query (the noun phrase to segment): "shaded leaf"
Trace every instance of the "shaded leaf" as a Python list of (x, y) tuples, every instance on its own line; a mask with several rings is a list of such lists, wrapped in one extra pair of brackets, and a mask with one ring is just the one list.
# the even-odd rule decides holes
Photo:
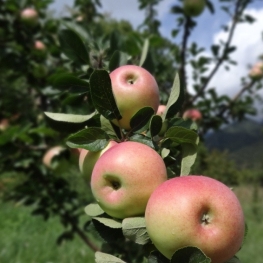
[(172, 257), (171, 262), (172, 263), (210, 263), (211, 261), (211, 259), (206, 256), (201, 250), (196, 247), (185, 247), (176, 251)]
[(147, 137), (142, 134), (135, 134), (133, 135), (129, 138), (131, 142), (132, 141), (139, 142), (144, 144), (154, 149), (154, 145), (152, 141), (149, 137)]
[(121, 119), (121, 116), (116, 104), (116, 103), (112, 90), (111, 84), (111, 80), (109, 74), (106, 70), (95, 70), (92, 74), (90, 78), (90, 90), (93, 103), (94, 106), (98, 111), (101, 114), (107, 119), (111, 120), (113, 119), (117, 119), (117, 120)]
[(109, 71), (111, 72), (117, 68), (119, 67), (127, 64), (129, 59), (129, 55), (123, 52), (119, 51), (115, 51), (112, 56), (109, 63)]
[(241, 262), (238, 257), (234, 256), (234, 257), (224, 263), (241, 263)]
[(146, 228), (145, 222), (145, 218), (143, 217), (134, 217), (130, 218), (125, 218), (122, 222), (122, 228), (124, 236), (129, 239), (133, 241), (138, 244), (143, 245), (148, 243), (149, 241), (149, 237)]
[(147, 125), (150, 120), (150, 118), (154, 115), (154, 111), (153, 108), (149, 107), (145, 107), (141, 109), (131, 118), (130, 123), (131, 129), (134, 131), (139, 130), (145, 126)]
[(162, 128), (162, 120), (161, 116), (157, 115), (153, 115), (155, 116), (151, 116), (153, 117), (151, 118), (149, 128), (150, 126), (150, 131), (151, 137), (153, 137), (159, 134)]
[(94, 152), (99, 151), (103, 149), (107, 146), (109, 139), (109, 137), (105, 131), (100, 128), (96, 127), (89, 127), (91, 128), (86, 128), (76, 133), (69, 136), (66, 143), (69, 147), (74, 148), (82, 148), (87, 150), (96, 151)]
[(77, 33), (72, 30), (69, 29), (65, 29), (60, 32), (59, 33), (59, 39), (62, 51), (69, 59), (71, 59), (76, 62), (83, 64), (89, 64), (89, 55), (87, 50), (82, 40)]

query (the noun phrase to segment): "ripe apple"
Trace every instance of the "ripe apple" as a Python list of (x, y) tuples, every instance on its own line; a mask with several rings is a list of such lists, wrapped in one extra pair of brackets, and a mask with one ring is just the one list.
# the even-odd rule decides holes
[(193, 121), (197, 122), (201, 120), (202, 119), (202, 115), (200, 111), (197, 109), (189, 109), (185, 111), (183, 115), (183, 118), (186, 119), (191, 119)]
[(94, 166), (97, 161), (102, 155), (104, 153), (113, 146), (117, 144), (119, 144), (115, 141), (110, 141), (108, 145), (102, 150), (101, 151), (93, 152), (88, 150), (82, 149), (81, 150), (79, 157), (79, 168), (85, 179), (86, 179), (90, 180), (91, 176)]
[(118, 144), (106, 151), (98, 160), (94, 167), (91, 178), (91, 188), (93, 195), (102, 209), (110, 216), (121, 219), (128, 217), (136, 216), (144, 214), (147, 202), (152, 192), (162, 183), (167, 179), (167, 174), (166, 167), (163, 160), (159, 154), (149, 146), (138, 142), (126, 141)]
[(189, 176), (176, 177), (165, 182), (158, 187), (152, 194), (147, 205), (145, 214), (146, 228), (150, 238), (158, 250), (165, 256), (170, 259), (175, 252), (179, 249), (188, 246), (198, 247), (211, 259), (213, 263), (223, 263), (233, 257), (240, 248), (244, 237), (245, 227), (243, 211), (238, 199), (231, 189), (222, 183), (209, 177), (203, 176), (191, 175)]
[(24, 24), (30, 26), (36, 26), (38, 22), (38, 13), (35, 9), (31, 8), (26, 8), (22, 10), (20, 14), (21, 19)]
[(34, 44), (34, 48), (37, 50), (41, 51), (45, 51), (46, 50), (46, 46), (42, 41), (38, 40), (36, 40)]
[(157, 108), (157, 113), (156, 114), (161, 116), (161, 114), (162, 116), (166, 108), (166, 105), (161, 105), (163, 104), (159, 105), (158, 110)]
[(112, 90), (116, 101), (117, 106), (123, 118), (118, 121), (113, 119), (113, 123), (122, 128), (128, 130), (130, 129), (130, 121), (134, 114), (139, 110), (144, 107), (152, 107), (156, 114), (159, 104), (159, 90), (158, 85), (154, 77), (145, 69), (139, 66), (133, 65), (125, 65), (116, 69), (110, 73), (111, 82), (112, 86)]
[(199, 16), (203, 11), (205, 7), (205, 0), (184, 0), (183, 3), (183, 9), (186, 15), (191, 16)]
[(65, 150), (65, 148), (61, 146), (55, 146), (53, 147), (48, 150), (47, 151), (44, 155), (42, 161), (45, 166), (49, 168), (52, 168), (52, 159), (56, 156), (57, 156), (62, 153), (61, 152)]

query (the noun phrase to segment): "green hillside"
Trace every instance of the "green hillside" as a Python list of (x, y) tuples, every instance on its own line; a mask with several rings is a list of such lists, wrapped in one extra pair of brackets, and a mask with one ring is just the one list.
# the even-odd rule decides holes
[(205, 143), (209, 150), (216, 149), (221, 151), (228, 150), (230, 158), (234, 160), (237, 164), (243, 167), (250, 167), (259, 166), (263, 164), (263, 124), (249, 119), (247, 119), (239, 123), (234, 123), (230, 125), (223, 129), (208, 135), (205, 139)]

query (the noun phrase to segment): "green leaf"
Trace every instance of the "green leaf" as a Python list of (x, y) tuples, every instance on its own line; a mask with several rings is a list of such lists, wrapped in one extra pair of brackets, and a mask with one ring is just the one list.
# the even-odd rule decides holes
[(94, 151), (94, 152), (99, 151), (103, 149), (107, 146), (109, 139), (109, 137), (105, 131), (100, 128), (96, 127), (89, 127), (91, 128), (86, 128), (76, 133), (69, 136), (66, 143), (69, 147), (74, 148), (82, 148), (87, 150)]
[(107, 119), (111, 120), (116, 119), (118, 120), (122, 118), (120, 113), (117, 107), (115, 99), (112, 91), (111, 82), (110, 76), (106, 70), (95, 70), (92, 74), (90, 78), (90, 90), (93, 103), (94, 107), (98, 110), (98, 112), (102, 115)]
[(149, 137), (147, 137), (142, 134), (135, 134), (133, 135), (129, 138), (131, 142), (132, 141), (139, 142), (144, 144), (154, 149), (154, 145), (152, 141)]
[(148, 263), (170, 263), (170, 260), (168, 259), (159, 252), (160, 251), (155, 250), (151, 252), (148, 258)]
[(144, 63), (146, 59), (148, 53), (149, 47), (149, 39), (147, 39), (149, 38), (145, 39), (143, 47), (141, 56), (139, 64), (139, 66), (142, 66)]
[(241, 262), (238, 257), (235, 256), (229, 260), (223, 263), (241, 263)]
[(120, 130), (118, 126), (117, 129), (114, 129), (114, 127), (113, 123), (112, 123), (107, 119), (103, 116), (101, 114), (100, 117), (101, 129), (102, 129), (111, 137), (115, 139), (117, 138), (121, 138)]
[(95, 255), (95, 262), (98, 263), (125, 263), (124, 261), (112, 255), (101, 252), (96, 252)]
[(185, 143), (185, 144), (180, 145), (182, 146), (182, 153), (181, 170), (180, 175), (189, 175), (191, 168), (195, 161), (197, 154), (197, 149), (196, 145), (190, 144)]
[(196, 247), (185, 247), (176, 251), (172, 257), (171, 262), (172, 263), (210, 263), (211, 261), (211, 259), (206, 256), (201, 250)]
[(94, 203), (87, 205), (84, 210), (87, 215), (91, 217), (96, 217), (103, 214), (104, 212), (98, 204)]
[(87, 115), (78, 115), (72, 114), (58, 113), (44, 112), (46, 119), (48, 123), (53, 129), (58, 130), (64, 132), (75, 132), (83, 128), (88, 125), (89, 122), (94, 118), (96, 114), (94, 113)]
[(83, 64), (89, 64), (89, 55), (87, 50), (82, 40), (77, 33), (72, 30), (68, 29), (65, 29), (60, 32), (59, 33), (59, 39), (62, 51), (63, 51), (68, 58), (76, 62)]
[(173, 85), (171, 89), (170, 95), (167, 103), (166, 108), (162, 116), (163, 120), (167, 118), (173, 117), (180, 109), (184, 101), (184, 89), (180, 84), (179, 74), (177, 72), (176, 75), (174, 79)]
[(99, 222), (108, 227), (116, 229), (120, 229), (122, 228), (122, 224), (121, 221), (111, 218), (97, 217), (93, 217), (93, 220), (95, 220)]
[(151, 118), (154, 114), (154, 112), (153, 108), (149, 107), (145, 107), (141, 109), (131, 118), (130, 123), (131, 129), (134, 131), (139, 130), (145, 126), (147, 125)]
[(51, 84), (56, 88), (65, 90), (66, 89), (73, 89), (73, 91), (82, 92), (87, 92), (89, 88), (89, 84), (88, 82), (77, 77), (71, 74), (61, 73), (62, 74), (57, 74), (51, 77), (50, 80)]
[(122, 227), (124, 236), (129, 239), (133, 241), (138, 244), (143, 245), (148, 243), (149, 241), (149, 237), (146, 230), (145, 218), (143, 217), (133, 217), (131, 218), (125, 218), (122, 222)]
[(129, 55), (123, 52), (119, 51), (115, 51), (112, 56), (109, 63), (109, 68), (110, 72), (111, 72), (117, 68), (119, 67), (127, 64), (130, 57)]
[(182, 144), (186, 143), (194, 145), (197, 145), (199, 138), (197, 133), (191, 130), (182, 127), (176, 126), (172, 126), (174, 127), (169, 128), (165, 134), (164, 138), (164, 142), (167, 139), (169, 139), (173, 142), (178, 144)]
[(153, 117), (151, 118), (149, 128), (150, 126), (150, 131), (151, 137), (153, 137), (157, 135), (158, 135), (162, 128), (162, 120), (161, 116), (157, 115), (153, 115), (155, 116), (151, 116)]

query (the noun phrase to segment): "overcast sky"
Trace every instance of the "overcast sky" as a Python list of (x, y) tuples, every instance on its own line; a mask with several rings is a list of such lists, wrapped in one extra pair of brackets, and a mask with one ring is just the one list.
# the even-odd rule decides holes
[[(246, 10), (246, 12), (256, 18), (256, 22), (251, 25), (247, 24), (240, 24), (235, 33), (232, 44), (237, 45), (238, 49), (233, 54), (233, 59), (237, 61), (238, 66), (233, 66), (229, 72), (226, 72), (222, 67), (218, 72), (211, 84), (213, 86), (222, 94), (223, 93), (234, 95), (240, 87), (240, 78), (248, 73), (248, 65), (253, 65), (258, 59), (259, 55), (263, 54), (263, 0), (258, 0)], [(226, 39), (227, 35), (221, 28), (221, 24), (229, 22), (229, 18), (216, 7), (216, 15), (212, 15), (207, 9), (200, 17), (197, 18), (198, 26), (192, 35), (191, 39), (194, 40), (202, 46), (208, 47), (213, 43), (217, 43), (221, 40)], [(142, 23), (144, 16), (144, 12), (139, 11), (137, 1), (133, 0), (101, 0), (103, 8), (101, 11), (109, 13), (116, 19), (125, 19), (131, 22), (131, 23), (135, 28)], [(161, 32), (163, 36), (171, 38), (171, 29), (175, 28), (175, 16), (170, 13), (170, 7), (174, 4), (175, 0), (162, 0), (158, 6), (158, 17), (161, 22)], [(74, 0), (55, 0), (51, 7), (56, 13), (61, 14), (65, 13), (67, 9), (66, 10), (65, 5), (72, 6)], [(177, 42), (177, 39), (172, 40)]]

